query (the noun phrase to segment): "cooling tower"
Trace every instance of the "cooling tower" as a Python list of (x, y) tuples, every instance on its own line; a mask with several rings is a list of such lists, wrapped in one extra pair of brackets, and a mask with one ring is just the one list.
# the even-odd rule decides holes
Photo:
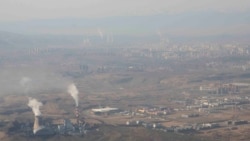
[(44, 126), (40, 126), (40, 116), (35, 116), (34, 124), (33, 129), (33, 133), (36, 134), (37, 132), (38, 131), (42, 129), (43, 127)]

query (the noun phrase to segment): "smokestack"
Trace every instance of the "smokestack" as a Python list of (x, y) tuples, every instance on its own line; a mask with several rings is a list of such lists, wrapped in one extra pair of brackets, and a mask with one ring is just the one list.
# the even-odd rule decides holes
[(75, 106), (78, 107), (78, 90), (75, 85), (74, 83), (73, 83), (69, 85), (68, 88), (68, 93), (72, 96), (75, 101)]
[(41, 113), (39, 108), (43, 105), (41, 102), (37, 101), (38, 100), (30, 97), (29, 96), (29, 100), (28, 107), (29, 105), (30, 109), (31, 107), (35, 117), (33, 129), (33, 133), (35, 134), (37, 134), (35, 133), (43, 128), (45, 127), (41, 126), (40, 125), (40, 117)]
[(75, 109), (75, 114), (77, 125), (79, 125), (79, 110), (77, 106)]

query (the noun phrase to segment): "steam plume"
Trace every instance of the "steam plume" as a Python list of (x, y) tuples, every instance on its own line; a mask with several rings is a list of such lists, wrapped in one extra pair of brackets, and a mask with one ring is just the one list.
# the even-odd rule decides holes
[(27, 93), (29, 92), (32, 80), (31, 78), (27, 77), (22, 77), (20, 81), (21, 86), (24, 88), (24, 92)]
[(75, 85), (75, 83), (74, 85), (73, 83), (69, 85), (68, 88), (68, 93), (72, 96), (75, 101), (75, 104), (77, 108), (78, 106), (78, 90)]
[(102, 31), (99, 29), (98, 28), (98, 32), (101, 39), (103, 39), (103, 35), (104, 36)]
[(40, 109), (39, 109), (43, 104), (36, 99), (29, 97), (29, 100), (28, 105), (31, 109), (32, 107), (32, 110), (35, 116), (40, 116), (41, 114)]

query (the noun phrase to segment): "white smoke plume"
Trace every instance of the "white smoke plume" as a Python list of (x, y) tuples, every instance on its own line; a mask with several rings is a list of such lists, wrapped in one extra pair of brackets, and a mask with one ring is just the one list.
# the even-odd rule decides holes
[(112, 32), (111, 34), (111, 43), (115, 42), (114, 41), (114, 37)]
[(78, 90), (75, 85), (75, 83), (74, 85), (73, 83), (69, 85), (68, 88), (68, 93), (72, 96), (75, 101), (75, 104), (77, 108), (78, 106)]
[(20, 81), (20, 85), (24, 88), (24, 92), (27, 94), (30, 90), (32, 79), (28, 77), (22, 77)]
[(41, 114), (40, 109), (39, 108), (44, 105), (36, 99), (29, 97), (29, 100), (28, 105), (31, 109), (32, 107), (32, 110), (35, 116), (40, 116)]
[(98, 33), (101, 39), (103, 39), (104, 36), (102, 31), (100, 30), (102, 29), (98, 29)]

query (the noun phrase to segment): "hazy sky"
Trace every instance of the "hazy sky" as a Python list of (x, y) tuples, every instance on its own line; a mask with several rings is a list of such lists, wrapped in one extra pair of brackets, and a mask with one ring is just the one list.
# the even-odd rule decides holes
[(193, 11), (197, 12), (202, 11), (211, 11), (230, 12), (245, 11), (250, 10), (250, 0), (0, 0), (0, 21), (15, 21), (24, 20), (43, 19), (66, 18), (93, 18), (115, 16), (147, 15), (152, 14), (156, 14), (164, 12), (171, 14), (188, 12)]
[(205, 35), (217, 35), (221, 34), (226, 35), (243, 35), (250, 34), (250, 0), (0, 0), (0, 31), (6, 31), (25, 34), (77, 34), (79, 35), (100, 34), (100, 30), (104, 34), (139, 34), (143, 35), (148, 34), (154, 34), (160, 31), (163, 33), (174, 35), (183, 35), (187, 36), (192, 35), (196, 36)]

